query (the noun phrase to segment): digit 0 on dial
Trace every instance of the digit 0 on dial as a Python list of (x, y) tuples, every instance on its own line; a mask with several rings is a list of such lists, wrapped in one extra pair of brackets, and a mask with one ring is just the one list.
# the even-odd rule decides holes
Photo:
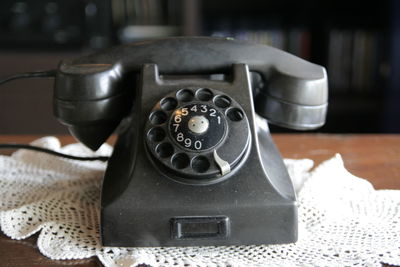
[(193, 103), (181, 107), (175, 110), (170, 118), (169, 129), (172, 138), (177, 144), (185, 149), (197, 151), (202, 151), (210, 149), (218, 145), (223, 139), (226, 133), (226, 123), (224, 115), (213, 106), (208, 104), (198, 103)]

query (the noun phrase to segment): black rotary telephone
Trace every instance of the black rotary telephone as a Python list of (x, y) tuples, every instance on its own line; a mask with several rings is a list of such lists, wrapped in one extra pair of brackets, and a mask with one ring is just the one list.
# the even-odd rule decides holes
[(229, 39), (200, 37), (194, 38), (183, 37), (137, 42), (73, 60), (61, 62), (56, 74), (54, 101), (55, 114), (79, 141), (95, 151), (118, 126), (118, 139), (108, 165), (102, 187), (101, 212), (101, 234), (103, 246), (151, 246), (237, 245), (287, 243), (297, 241), (297, 212), (296, 199), (292, 184), (280, 155), (272, 141), (266, 121), (290, 128), (304, 130), (316, 128), (324, 124), (327, 107), (327, 77), (324, 68), (268, 46), (245, 43)]

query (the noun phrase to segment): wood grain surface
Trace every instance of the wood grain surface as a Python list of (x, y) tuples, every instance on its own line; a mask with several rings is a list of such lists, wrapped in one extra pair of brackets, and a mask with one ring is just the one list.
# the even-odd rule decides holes
[[(400, 135), (339, 135), (297, 134), (275, 134), (273, 137), (279, 149), (284, 157), (297, 159), (304, 158), (309, 158), (314, 160), (316, 165), (323, 161), (332, 157), (337, 153), (341, 154), (348, 170), (357, 176), (367, 179), (378, 189), (400, 189)], [(53, 261), (40, 254), (36, 245), (37, 235), (21, 241), (12, 240), (0, 232), (0, 266), (12, 267), (27, 266), (77, 266), (84, 267), (101, 266), (101, 263), (94, 257), (90, 259), (82, 260)], [(7, 143), (11, 142), (26, 143), (38, 138), (40, 136), (19, 136), (11, 135), (9, 136), (0, 136), (0, 143)], [(59, 136), (63, 144), (74, 142), (73, 138), (69, 136)], [(115, 140), (115, 136), (108, 141), (112, 144)], [(2, 151), (1, 153), (5, 154), (10, 153), (10, 151)]]

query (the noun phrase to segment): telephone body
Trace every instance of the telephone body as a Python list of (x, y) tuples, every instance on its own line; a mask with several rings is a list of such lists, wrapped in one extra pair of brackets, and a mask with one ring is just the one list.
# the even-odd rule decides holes
[[(146, 41), (124, 45), (91, 55), (60, 63), (55, 80), (54, 109), (56, 117), (65, 124), (76, 138), (91, 149), (96, 150), (118, 126), (118, 139), (108, 165), (102, 186), (101, 207), (101, 236), (103, 245), (140, 247), (159, 246), (236, 245), (289, 243), (297, 241), (297, 210), (295, 193), (284, 163), (270, 136), (266, 121), (290, 128), (304, 130), (317, 128), (324, 124), (327, 107), (327, 76), (324, 68), (271, 47), (221, 38), (195, 37), (181, 37)], [(211, 74), (224, 74), (224, 79), (210, 79)]]

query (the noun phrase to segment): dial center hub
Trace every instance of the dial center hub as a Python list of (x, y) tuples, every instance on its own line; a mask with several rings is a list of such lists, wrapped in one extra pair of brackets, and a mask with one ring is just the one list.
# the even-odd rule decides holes
[(189, 130), (197, 134), (202, 134), (206, 132), (208, 130), (209, 126), (209, 120), (204, 116), (194, 116), (189, 120), (188, 125)]

